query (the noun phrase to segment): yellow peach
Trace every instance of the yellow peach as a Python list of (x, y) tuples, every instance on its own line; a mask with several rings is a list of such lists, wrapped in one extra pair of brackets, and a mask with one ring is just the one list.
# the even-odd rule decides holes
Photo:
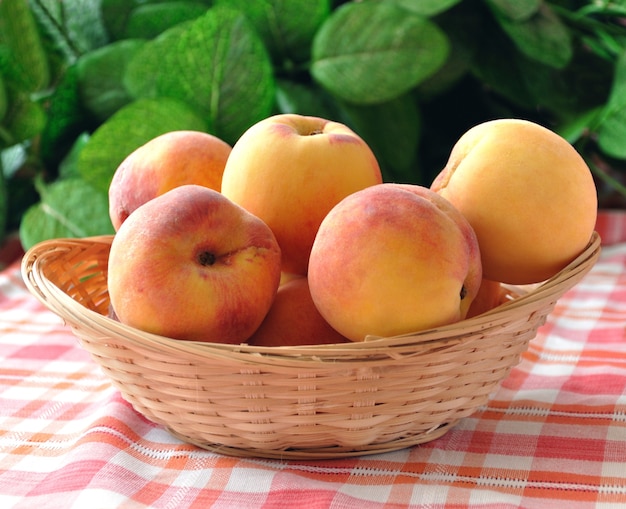
[(467, 131), (453, 147), (447, 163), (430, 187), (450, 201), (467, 219), (476, 233), (480, 245), (484, 277), (491, 280), (514, 284), (537, 283), (553, 276), (581, 252), (588, 243), (595, 226), (597, 211), (597, 193), (589, 167), (571, 144), (554, 132), (533, 122), (519, 119), (499, 119), (480, 124)]
[(224, 170), (221, 192), (227, 197), (245, 208), (268, 224), (276, 236), (282, 251), (284, 272), (306, 275), (308, 260), (315, 235), (322, 220), (331, 208), (343, 198), (353, 192), (383, 181), (377, 160), (368, 145), (356, 134), (343, 124), (316, 117), (293, 114), (282, 114), (266, 118), (249, 128), (236, 142)]

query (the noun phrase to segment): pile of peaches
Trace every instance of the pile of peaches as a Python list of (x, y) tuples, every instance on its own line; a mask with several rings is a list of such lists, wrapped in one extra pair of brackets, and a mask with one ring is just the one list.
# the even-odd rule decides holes
[(597, 193), (590, 170), (579, 154), (563, 137), (535, 123), (516, 118), (487, 121), (468, 130), (452, 148), (448, 162), (429, 188), (420, 185), (383, 182), (377, 159), (366, 142), (345, 125), (328, 119), (285, 113), (264, 119), (251, 127), (231, 146), (211, 134), (192, 131), (169, 132), (132, 151), (117, 169), (109, 187), (110, 218), (116, 231), (109, 255), (108, 287), (112, 316), (129, 326), (175, 339), (266, 346), (339, 343), (406, 334), (471, 318), (503, 303), (503, 286), (539, 283), (555, 275), (587, 246), (596, 223)]

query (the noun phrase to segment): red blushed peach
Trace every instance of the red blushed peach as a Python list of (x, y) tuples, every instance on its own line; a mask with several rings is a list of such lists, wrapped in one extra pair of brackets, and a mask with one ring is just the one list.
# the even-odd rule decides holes
[(478, 291), (482, 275), (477, 241), (467, 221), (443, 199), (427, 188), (395, 184), (380, 184), (357, 192), (345, 198), (330, 211), (319, 228), (310, 256), (308, 276), (311, 294), (316, 307), (331, 326), (352, 341), (362, 341), (367, 336), (393, 336), (456, 322), (465, 318), (469, 305)]
[(293, 114), (281, 114), (264, 119), (247, 130), (234, 145), (223, 174), (222, 193), (266, 222), (275, 234), (281, 248), (284, 272), (306, 275), (311, 246), (320, 223), (330, 209), (344, 197), (356, 191), (383, 181), (377, 160), (368, 145), (345, 125), (320, 118)]
[(134, 209), (150, 200), (176, 187), (186, 184), (196, 184), (220, 191), (222, 176), (226, 162), (231, 151), (231, 146), (222, 140), (208, 133), (193, 131), (172, 131), (156, 137), (129, 154), (116, 170), (109, 187), (109, 211), (112, 223), (116, 231)]
[(308, 281), (306, 277), (298, 277), (288, 281), (279, 287), (275, 300), (261, 325), (248, 341), (249, 344), (257, 346), (287, 346), (344, 343), (349, 341), (330, 326), (320, 314), (314, 304), (309, 291)]
[(431, 185), (432, 189), (450, 201), (467, 219), (475, 231), (480, 245), (484, 277), (488, 279), (516, 285), (541, 282), (553, 276), (579, 254), (587, 246), (595, 226), (597, 211), (597, 191), (589, 168), (577, 151), (565, 139), (548, 129), (532, 122), (516, 119), (500, 119), (479, 124), (466, 132), (453, 147), (447, 164)]
[(466, 318), (471, 318), (484, 313), (496, 307), (505, 302), (505, 295), (506, 293), (499, 282), (485, 279), (483, 279), (476, 296), (470, 306)]
[(184, 184), (153, 199), (136, 209), (121, 226), (113, 240), (109, 256), (108, 289), (112, 306), (120, 322), (141, 330), (177, 339), (226, 343), (243, 343), (260, 325), (272, 304), (280, 281), (280, 250), (273, 234), (266, 224), (216, 191), (202, 186)]
[(451, 218), (457, 224), (465, 239), (469, 250), (468, 257), (470, 263), (465, 290), (467, 293), (466, 297), (461, 303), (461, 316), (465, 317), (469, 308), (475, 299), (479, 291), (482, 272), (482, 265), (480, 261), (480, 252), (477, 240), (476, 235), (471, 226), (460, 212), (448, 201), (429, 189), (422, 186), (409, 184), (391, 184), (390, 182), (389, 187), (397, 187), (411, 192), (429, 201), (443, 213)]

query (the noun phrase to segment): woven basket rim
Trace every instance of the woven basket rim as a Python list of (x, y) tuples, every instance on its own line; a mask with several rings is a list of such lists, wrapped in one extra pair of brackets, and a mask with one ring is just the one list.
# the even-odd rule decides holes
[(45, 276), (42, 262), (53, 253), (72, 245), (111, 244), (114, 235), (108, 235), (80, 238), (59, 238), (41, 242), (30, 248), (24, 255), (21, 268), (24, 281), (30, 292), (44, 304), (72, 326), (79, 327), (86, 324), (123, 338), (128, 342), (154, 351), (200, 355), (204, 352), (229, 358), (235, 356), (260, 362), (270, 362), (287, 358), (301, 360), (314, 360), (351, 354), (388, 355), (390, 350), (413, 346), (417, 343), (448, 342), (509, 322), (512, 314), (532, 313), (537, 304), (551, 298), (555, 300), (577, 283), (580, 278), (596, 262), (601, 250), (601, 240), (598, 232), (593, 232), (590, 242), (580, 254), (558, 273), (551, 278), (539, 284), (520, 287), (505, 285), (513, 299), (476, 317), (444, 326), (388, 337), (367, 337), (365, 341), (322, 345), (262, 346), (191, 341), (175, 339), (139, 330), (112, 319), (88, 308), (68, 295)]
[(108, 253), (113, 236), (50, 240), (29, 248), (22, 261), (22, 273), (26, 286), (43, 304), (69, 324), (81, 343), (134, 408), (147, 418), (161, 424), (182, 440), (200, 447), (233, 456), (256, 456), (284, 459), (310, 459), (341, 458), (395, 450), (433, 440), (446, 433), (460, 419), (473, 413), (510, 371), (560, 297), (589, 271), (600, 254), (600, 237), (595, 231), (588, 245), (580, 255), (554, 277), (538, 285), (523, 288), (509, 287), (511, 300), (483, 314), (448, 326), (397, 336), (344, 344), (265, 347), (184, 341), (146, 333), (105, 316), (109, 304), (106, 284)]

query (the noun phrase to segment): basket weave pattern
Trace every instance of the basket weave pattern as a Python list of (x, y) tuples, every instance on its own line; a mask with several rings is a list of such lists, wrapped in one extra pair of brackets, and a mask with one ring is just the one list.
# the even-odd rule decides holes
[(594, 264), (600, 252), (600, 237), (595, 233), (585, 251), (555, 277), (525, 293), (511, 291), (512, 300), (489, 312), (456, 324), (402, 336), (348, 344), (292, 347), (261, 347), (180, 341), (148, 334), (108, 318), (107, 265), (112, 236), (77, 239), (56, 239), (38, 244), (25, 254), (22, 266), (23, 277), (30, 291), (70, 326), (80, 342), (133, 407), (149, 419), (165, 426), (176, 436), (201, 447), (237, 456), (302, 459), (342, 457), (389, 451), (433, 440), (448, 431), (458, 420), (475, 412), (516, 364), (559, 298), (585, 275)]

